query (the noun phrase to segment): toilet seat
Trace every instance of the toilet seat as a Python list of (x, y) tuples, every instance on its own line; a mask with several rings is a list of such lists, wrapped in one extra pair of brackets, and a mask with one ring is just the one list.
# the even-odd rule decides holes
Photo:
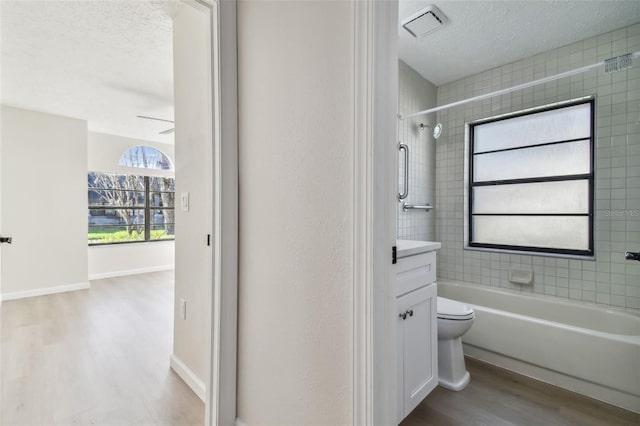
[(454, 320), (469, 320), (474, 319), (474, 311), (472, 307), (461, 302), (441, 297), (437, 297), (437, 316), (439, 319)]

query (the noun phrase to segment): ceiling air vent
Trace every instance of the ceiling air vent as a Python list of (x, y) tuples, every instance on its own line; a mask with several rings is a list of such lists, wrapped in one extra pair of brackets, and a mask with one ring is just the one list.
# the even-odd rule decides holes
[(420, 38), (444, 26), (448, 22), (446, 17), (435, 5), (430, 5), (425, 8), (417, 12), (402, 22), (402, 25), (410, 34), (416, 38)]

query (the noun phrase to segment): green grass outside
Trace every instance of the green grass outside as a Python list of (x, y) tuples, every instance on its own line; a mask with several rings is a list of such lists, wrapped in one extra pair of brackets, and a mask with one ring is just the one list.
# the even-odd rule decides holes
[[(125, 241), (144, 241), (144, 232), (139, 234), (135, 229), (130, 236), (126, 230), (115, 230), (108, 228), (101, 228), (95, 227), (88, 234), (88, 241), (93, 244), (100, 243), (127, 242)], [(167, 239), (171, 239), (175, 237), (174, 235), (167, 234), (163, 228), (158, 230), (151, 230), (151, 240)]]

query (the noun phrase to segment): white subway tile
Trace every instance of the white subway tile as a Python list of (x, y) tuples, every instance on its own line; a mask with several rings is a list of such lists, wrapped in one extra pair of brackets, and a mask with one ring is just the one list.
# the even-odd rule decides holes
[[(453, 253), (439, 256), (441, 274), (493, 286), (497, 285), (516, 291), (527, 291), (639, 310), (640, 302), (629, 298), (640, 299), (640, 265), (631, 265), (623, 258), (626, 249), (640, 250), (640, 217), (634, 217), (632, 212), (640, 209), (640, 66), (629, 70), (605, 75), (599, 69), (483, 102), (478, 102), (440, 112), (437, 117), (446, 123), (446, 131), (435, 147), (435, 172), (427, 177), (414, 176), (411, 182), (420, 191), (433, 186), (438, 205), (437, 218), (433, 219), (434, 234), (445, 244), (449, 245)], [(464, 170), (465, 156), (464, 123), (498, 113), (504, 113), (597, 93), (596, 190), (596, 262), (520, 255), (509, 256), (503, 253), (471, 252), (463, 250), (464, 204)], [(437, 89), (439, 104), (448, 103), (477, 94), (483, 90), (493, 90), (554, 73), (558, 70), (594, 63), (597, 58), (607, 59), (633, 45), (640, 51), (640, 24), (638, 24), (556, 49), (472, 76)], [(533, 287), (524, 290), (507, 282), (507, 271), (511, 265), (530, 265), (535, 275)], [(426, 233), (427, 225), (413, 223), (417, 217), (399, 216), (399, 229), (415, 229)], [(430, 168), (429, 161), (417, 161), (419, 167)], [(427, 152), (427, 146), (420, 146), (420, 154)], [(402, 135), (413, 136), (404, 129)], [(633, 295), (626, 296), (629, 287)]]

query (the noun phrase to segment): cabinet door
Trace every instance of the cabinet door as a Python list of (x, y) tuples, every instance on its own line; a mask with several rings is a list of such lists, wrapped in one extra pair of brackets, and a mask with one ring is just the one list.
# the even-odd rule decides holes
[(408, 414), (405, 410), (404, 387), (404, 326), (407, 319), (403, 320), (400, 316), (406, 310), (403, 302), (404, 298), (400, 296), (397, 300), (398, 317), (397, 315), (396, 343), (397, 353), (396, 355), (397, 369), (397, 418), (398, 425)]
[(403, 372), (404, 416), (410, 413), (438, 384), (437, 367), (437, 292), (435, 283), (416, 290), (398, 299), (398, 304), (402, 313), (408, 312), (406, 319), (398, 318), (402, 324), (403, 340), (402, 344)]

